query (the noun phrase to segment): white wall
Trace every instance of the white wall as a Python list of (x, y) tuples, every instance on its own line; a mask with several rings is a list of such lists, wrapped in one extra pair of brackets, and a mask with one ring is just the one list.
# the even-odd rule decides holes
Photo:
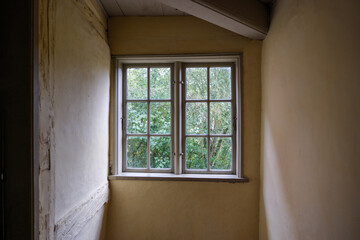
[(360, 239), (360, 146), (360, 44), (360, 2), (355, 0), (335, 0), (331, 1), (319, 0), (278, 0), (275, 8), (269, 33), (263, 44), (262, 63), (262, 144), (261, 171), (260, 226), (260, 239), (285, 240), (336, 240), (340, 239), (351, 240)]
[(56, 191), (55, 212), (55, 222), (64, 216), (69, 210), (89, 196), (95, 190), (107, 181), (109, 117), (109, 87), (110, 53), (107, 43), (91, 24), (72, 0), (58, 1), (56, 13), (55, 58), (55, 76), (54, 107), (55, 119), (54, 123), (55, 147), (55, 187)]
[(107, 184), (109, 132), (110, 52), (108, 44), (106, 31), (107, 23), (101, 9), (96, 0), (40, 0), (40, 88), (40, 195), (40, 239), (99, 239), (103, 223), (104, 213), (104, 202), (107, 198)]

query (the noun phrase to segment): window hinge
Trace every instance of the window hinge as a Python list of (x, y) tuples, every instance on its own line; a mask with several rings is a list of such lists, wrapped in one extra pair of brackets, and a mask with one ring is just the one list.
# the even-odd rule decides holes
[(234, 131), (236, 131), (236, 127), (237, 123), (236, 125), (237, 121), (237, 117), (232, 118), (234, 119), (233, 122), (233, 127)]
[(122, 131), (123, 129), (124, 131), (124, 118), (121, 118)]

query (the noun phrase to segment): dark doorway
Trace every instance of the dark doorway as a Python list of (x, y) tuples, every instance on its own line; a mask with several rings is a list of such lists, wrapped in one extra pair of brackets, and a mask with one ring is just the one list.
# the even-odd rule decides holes
[(32, 37), (32, 5), (33, 1), (25, 0), (13, 0), (9, 1), (3, 1), (0, 18), (0, 28), (1, 32), (0, 45), (0, 94), (1, 122), (3, 131), (1, 133), (1, 173), (3, 177), (1, 180), (1, 239), (22, 240), (31, 239), (32, 227), (32, 133)]

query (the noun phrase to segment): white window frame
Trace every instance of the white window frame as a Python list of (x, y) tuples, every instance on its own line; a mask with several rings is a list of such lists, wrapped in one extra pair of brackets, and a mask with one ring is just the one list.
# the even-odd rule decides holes
[[(112, 95), (111, 103), (112, 109), (111, 117), (110, 142), (111, 146), (110, 151), (110, 180), (119, 179), (141, 179), (156, 180), (213, 181), (248, 182), (248, 179), (243, 176), (242, 159), (242, 129), (241, 121), (242, 117), (241, 74), (241, 54), (223, 54), (219, 55), (174, 55), (132, 56), (113, 56)], [(184, 103), (182, 93), (183, 83), (181, 74), (183, 66), (190, 64), (202, 64), (204, 63), (234, 63), (233, 73), (235, 80), (235, 86), (232, 86), (232, 91), (235, 96), (232, 96), (235, 105), (233, 109), (233, 124), (235, 131), (233, 139), (236, 139), (236, 149), (233, 149), (234, 159), (233, 165), (235, 164), (233, 171), (227, 171), (223, 173), (220, 171), (209, 173), (203, 173), (196, 171), (183, 171), (184, 162), (183, 145), (182, 117), (179, 116), (172, 120), (172, 135), (174, 140), (172, 142), (172, 167), (171, 172), (161, 172), (161, 170), (156, 172), (142, 171), (123, 171), (124, 167), (123, 160), (124, 156), (123, 147), (124, 149), (122, 128), (123, 124), (123, 82), (123, 74), (124, 66), (128, 65), (147, 64), (173, 64), (172, 73), (172, 111), (179, 114), (184, 107)]]

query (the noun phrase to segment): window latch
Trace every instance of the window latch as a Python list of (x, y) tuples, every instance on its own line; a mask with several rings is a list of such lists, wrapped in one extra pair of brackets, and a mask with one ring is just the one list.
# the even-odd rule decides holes
[[(184, 81), (179, 81), (178, 83), (180, 84), (184, 84)], [(178, 81), (173, 81), (173, 84), (177, 84), (177, 82)]]

